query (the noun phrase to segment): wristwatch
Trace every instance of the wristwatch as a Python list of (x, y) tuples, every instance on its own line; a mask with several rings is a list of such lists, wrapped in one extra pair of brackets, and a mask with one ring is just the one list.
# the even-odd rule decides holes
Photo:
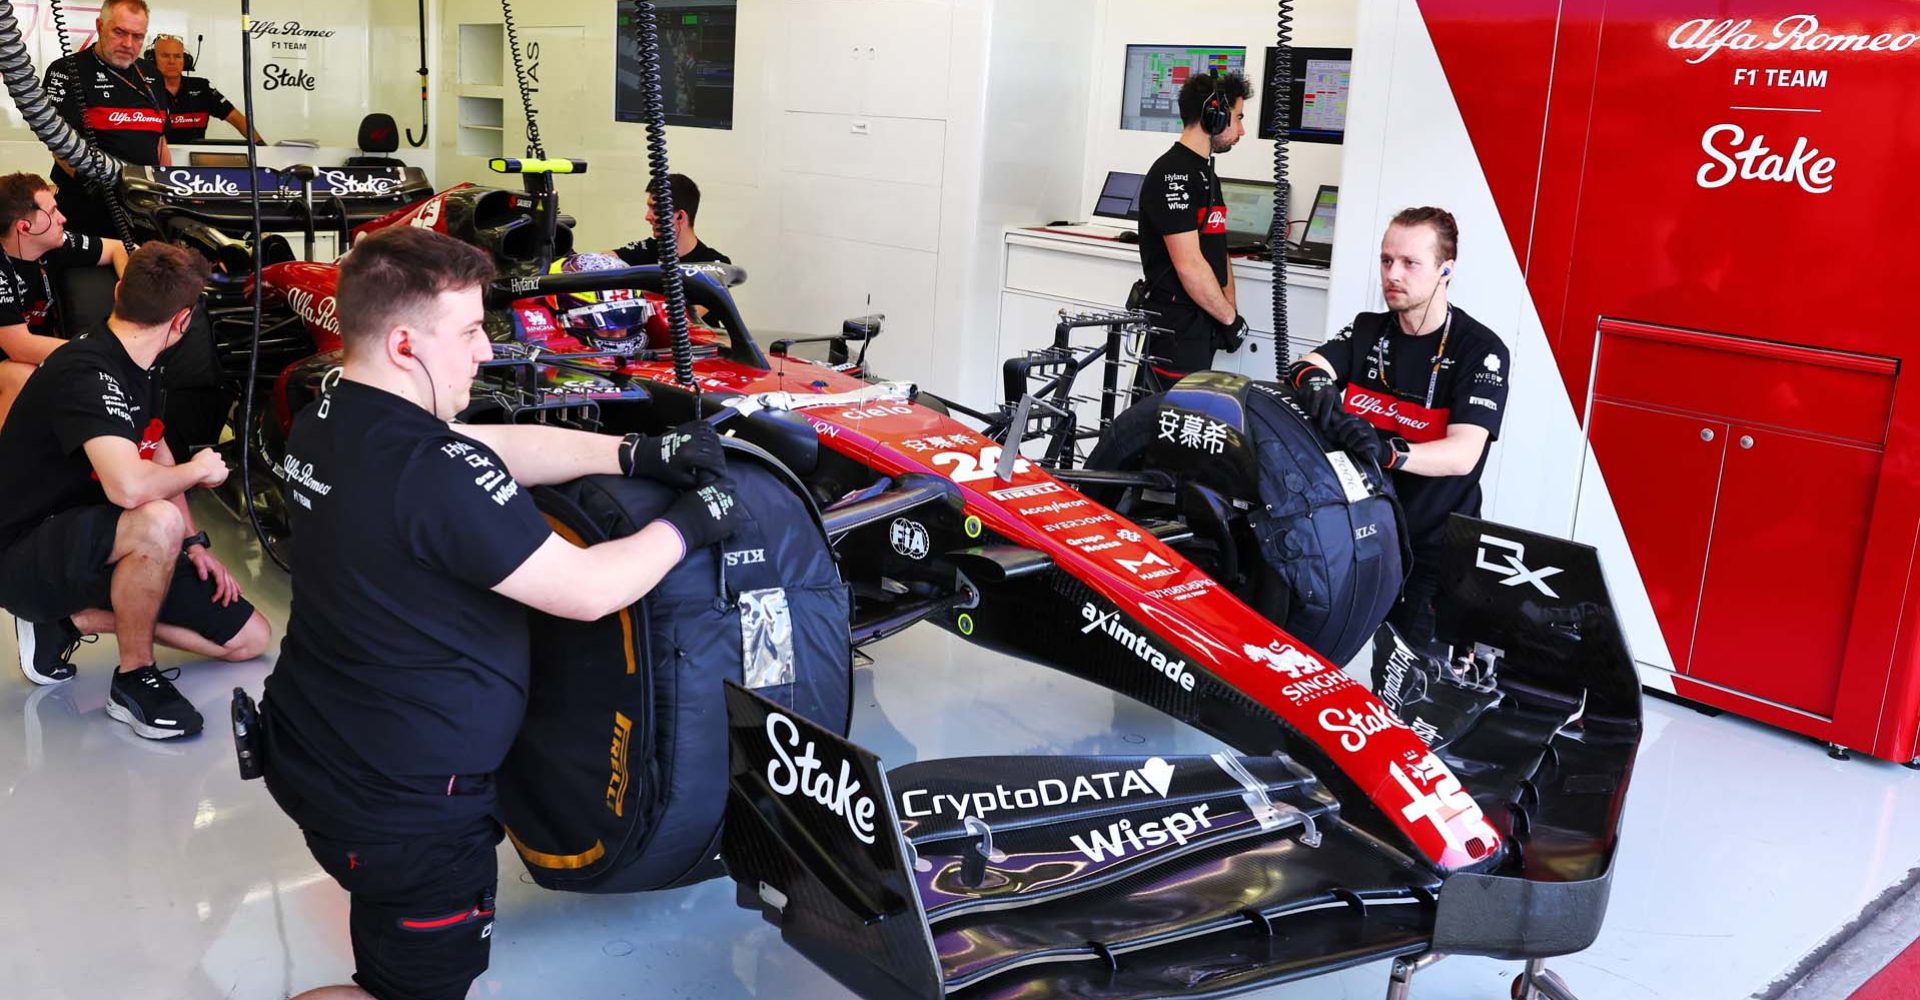
[(195, 545), (200, 545), (210, 551), (212, 547), (208, 532), (202, 530), (184, 539), (182, 546), (183, 551)]
[(1401, 436), (1396, 435), (1388, 437), (1387, 442), (1392, 457), (1386, 468), (1390, 470), (1404, 466), (1410, 456), (1410, 444)]

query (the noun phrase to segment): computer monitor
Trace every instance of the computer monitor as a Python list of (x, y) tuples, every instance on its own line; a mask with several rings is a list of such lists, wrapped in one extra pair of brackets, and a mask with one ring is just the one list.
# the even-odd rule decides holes
[(1272, 140), (1277, 137), (1273, 115), (1273, 97), (1279, 92), (1275, 84), (1282, 69), (1292, 81), (1291, 93), (1280, 122), (1288, 140), (1337, 144), (1343, 143), (1353, 50), (1342, 48), (1294, 48), (1290, 50), (1291, 59), (1286, 66), (1277, 66), (1279, 51), (1277, 47), (1268, 47), (1262, 86), (1266, 99), (1261, 110), (1259, 138)]
[(1093, 211), (1095, 216), (1135, 221), (1139, 220), (1139, 197), (1144, 181), (1144, 175), (1113, 171), (1108, 174)]
[(1301, 238), (1300, 245), (1302, 251), (1329, 260), (1331, 257), (1338, 200), (1338, 186), (1324, 184), (1319, 186), (1306, 229)]
[[(658, 64), (662, 67), (661, 90), (665, 121), (667, 125), (731, 130), (734, 118), (737, 0), (661, 0), (655, 12), (659, 45)], [(642, 58), (632, 27), (638, 10), (636, 0), (621, 0), (615, 6), (616, 25), (614, 110), (616, 122), (645, 123), (646, 107), (641, 85)]]
[(1180, 134), (1182, 128), (1177, 94), (1192, 76), (1225, 71), (1245, 73), (1246, 53), (1245, 47), (1177, 45), (1128, 45), (1126, 52), (1121, 129)]
[(1224, 201), (1228, 211), (1227, 234), (1231, 244), (1263, 243), (1268, 240), (1274, 218), (1275, 186), (1270, 182), (1239, 180), (1222, 178), (1220, 182)]

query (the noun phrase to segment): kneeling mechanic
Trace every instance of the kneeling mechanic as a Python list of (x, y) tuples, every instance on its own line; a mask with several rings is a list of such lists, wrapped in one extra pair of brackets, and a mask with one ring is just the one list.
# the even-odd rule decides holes
[[(355, 986), (320, 987), (302, 999), (459, 1000), (488, 965), (497, 877), (494, 773), (512, 744), (526, 706), (530, 658), (526, 607), (584, 622), (635, 603), (689, 552), (730, 536), (737, 512), (719, 438), (710, 425), (696, 420), (659, 438), (617, 437), (547, 427), (450, 425), (468, 404), (470, 381), (492, 351), (484, 330), (483, 288), (494, 268), (479, 250), (429, 230), (399, 226), (363, 239), (341, 265), (337, 301), (346, 354), (342, 379), (297, 417), (288, 442), (293, 521), (292, 616), (262, 707), (266, 784), (321, 866), (349, 893)], [(687, 490), (662, 517), (631, 536), (582, 549), (553, 533), (523, 488), (596, 474), (643, 475)]]

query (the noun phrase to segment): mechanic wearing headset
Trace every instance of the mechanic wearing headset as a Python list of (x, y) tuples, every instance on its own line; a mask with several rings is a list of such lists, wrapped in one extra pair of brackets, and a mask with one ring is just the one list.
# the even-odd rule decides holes
[(36, 174), (16, 173), (0, 177), (0, 249), (4, 249), (0, 277), (0, 427), (30, 375), (54, 350), (66, 342), (59, 288), (59, 274), (69, 267), (113, 265), (116, 275), (123, 273), (128, 255), (124, 244), (116, 239), (100, 239), (67, 231), (52, 185)]
[(1440, 558), (1449, 514), (1480, 515), (1482, 496), (1480, 482), (1490, 442), (1498, 436), (1507, 401), (1510, 355), (1497, 335), (1447, 300), (1459, 235), (1454, 217), (1442, 208), (1422, 207), (1400, 211), (1386, 230), (1379, 259), (1387, 313), (1361, 313), (1342, 333), (1292, 365), (1286, 378), (1331, 441), (1390, 470), (1407, 519), (1414, 561), (1400, 600), (1388, 618), (1416, 650), (1432, 643)]
[[(715, 248), (700, 241), (694, 229), (701, 199), (700, 188), (685, 174), (673, 173), (668, 176), (675, 211), (673, 221), (676, 232), (676, 253), (680, 263), (733, 263), (729, 257)], [(634, 241), (618, 248), (612, 252), (629, 266), (650, 266), (658, 263), (657, 235), (660, 231), (660, 221), (656, 218), (654, 194), (648, 192), (646, 217), (649, 229), (656, 236)]]
[[(198, 142), (204, 139), (211, 120), (226, 121), (244, 137), (249, 131), (247, 118), (207, 80), (201, 77), (186, 75), (188, 60), (183, 40), (173, 35), (159, 35), (149, 53), (149, 59), (163, 82), (170, 109), (165, 138), (170, 146)], [(266, 145), (266, 141), (256, 130), (252, 137), (257, 144)]]
[(11, 419), (0, 433), (0, 605), (16, 616), (22, 670), (35, 684), (54, 685), (75, 676), (68, 658), (83, 634), (113, 632), (118, 640), (119, 670), (110, 681), (106, 712), (144, 738), (163, 739), (197, 733), (202, 717), (154, 664), (155, 641), (205, 657), (237, 662), (257, 657), (271, 640), (269, 623), (241, 595), (231, 573), (211, 554), (206, 534), (197, 531), (184, 497), (188, 489), (224, 483), (228, 469), (217, 452), (207, 448), (178, 466), (163, 437), (161, 393), (153, 368), (156, 357), (184, 335), (208, 278), (209, 267), (200, 255), (172, 245), (151, 242), (129, 257), (106, 328), (83, 334), (53, 353), (28, 382)]
[(1135, 382), (1139, 393), (1162, 392), (1187, 374), (1211, 367), (1215, 349), (1236, 350), (1247, 328), (1237, 309), (1236, 289), (1228, 258), (1227, 211), (1212, 157), (1230, 151), (1244, 134), (1244, 106), (1251, 89), (1241, 73), (1192, 76), (1179, 92), (1178, 104), (1184, 129), (1178, 141), (1150, 167), (1140, 193), (1139, 245), (1144, 276), (1144, 308), (1158, 316)]
[[(285, 458), (294, 517), (291, 620), (262, 705), (263, 765), (269, 790), (302, 831), (315, 859), (349, 894), (356, 986), (324, 987), (302, 997), (458, 1000), (488, 964), (497, 874), (494, 772), (508, 751), (524, 714), (531, 667), (526, 608), (586, 622), (630, 606), (690, 551), (729, 536), (737, 512), (718, 437), (709, 424), (694, 421), (659, 438), (609, 436), (547, 427), (449, 425), (465, 407), (478, 363), (491, 357), (481, 291), (495, 270), (482, 251), (430, 230), (404, 226), (378, 232), (357, 243), (339, 268), (338, 312), (345, 353), (342, 379), (295, 419)], [(633, 535), (583, 549), (552, 531), (523, 488), (596, 474), (643, 475), (687, 490), (660, 518)]]
[[(45, 75), (44, 88), (56, 111), (79, 133), (92, 139), (101, 150), (135, 166), (166, 166), (172, 164), (164, 135), (169, 113), (166, 91), (158, 76), (139, 60), (148, 27), (149, 8), (145, 0), (105, 0), (97, 20), (98, 41), (94, 46), (51, 63)], [(114, 232), (105, 202), (87, 189), (64, 161), (56, 160), (52, 177), (59, 188), (59, 205), (74, 230), (99, 237)]]

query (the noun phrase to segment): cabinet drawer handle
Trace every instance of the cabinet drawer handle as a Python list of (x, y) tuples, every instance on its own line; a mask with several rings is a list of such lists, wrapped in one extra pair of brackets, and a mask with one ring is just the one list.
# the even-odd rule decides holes
[(1739, 440), (1739, 444), (1742, 449), (1751, 449), (1754, 444), (1754, 440), (1752, 436), (1748, 435), (1742, 435)]
[(1710, 442), (1714, 440), (1715, 434), (1711, 428), (1703, 428), (1700, 432), (1700, 437), (1703, 442)]

